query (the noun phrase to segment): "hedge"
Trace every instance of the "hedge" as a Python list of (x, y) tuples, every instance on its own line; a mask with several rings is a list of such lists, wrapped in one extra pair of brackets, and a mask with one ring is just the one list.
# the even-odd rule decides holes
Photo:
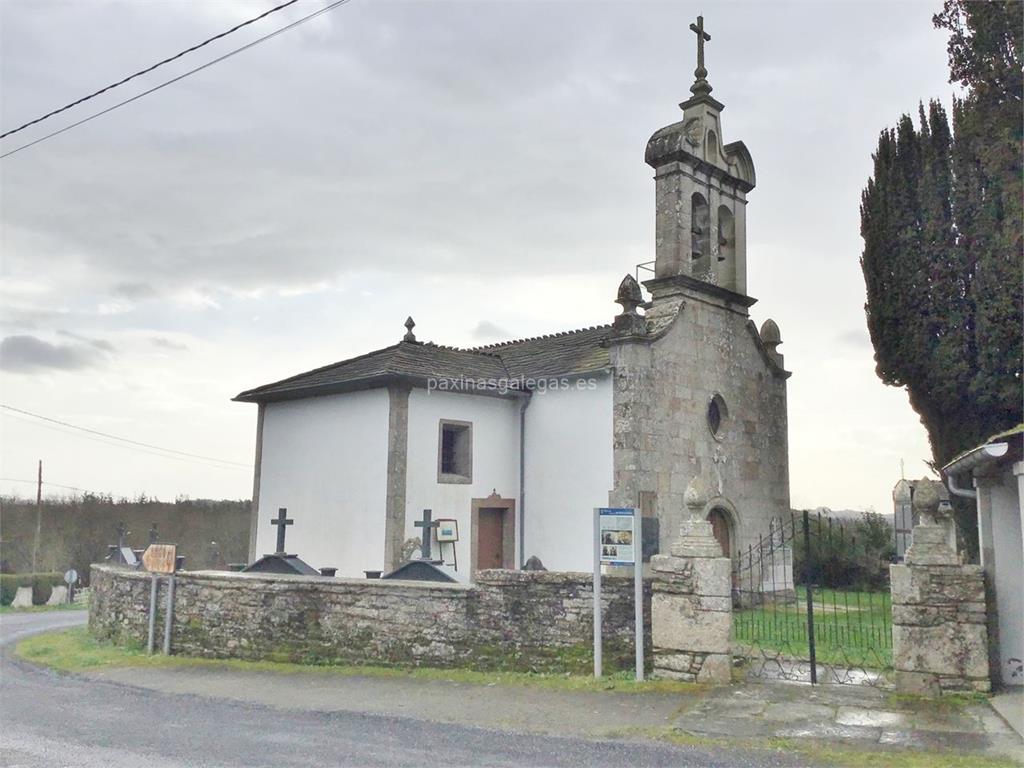
[(38, 573), (36, 574), (0, 574), (0, 605), (7, 606), (11, 604), (18, 588), (31, 586), (33, 590), (33, 604), (38, 605), (44, 604), (49, 598), (53, 587), (64, 583), (62, 573)]

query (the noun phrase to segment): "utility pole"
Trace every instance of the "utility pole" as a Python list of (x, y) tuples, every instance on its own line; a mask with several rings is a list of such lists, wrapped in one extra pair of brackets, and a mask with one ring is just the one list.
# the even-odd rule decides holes
[(38, 463), (37, 490), (36, 510), (37, 512), (36, 526), (32, 556), (31, 570), (34, 575), (37, 571), (37, 567), (40, 544), (41, 532), (42, 489), (42, 460), (40, 459)]

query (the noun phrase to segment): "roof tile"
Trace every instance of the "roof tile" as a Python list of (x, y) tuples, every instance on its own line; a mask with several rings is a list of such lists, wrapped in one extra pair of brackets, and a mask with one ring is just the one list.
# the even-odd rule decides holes
[(255, 402), (292, 399), (385, 385), (390, 380), (467, 379), (487, 379), (511, 383), (513, 389), (524, 380), (579, 375), (601, 371), (609, 366), (608, 339), (611, 327), (607, 325), (466, 349), (406, 341), (350, 359), (338, 362), (242, 392), (233, 399), (240, 401)]

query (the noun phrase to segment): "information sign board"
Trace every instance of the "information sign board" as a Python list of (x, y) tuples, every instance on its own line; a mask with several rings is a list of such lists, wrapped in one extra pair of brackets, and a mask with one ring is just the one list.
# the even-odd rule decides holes
[(600, 508), (599, 516), (600, 563), (611, 565), (633, 565), (636, 561), (635, 555), (636, 549), (634, 539), (634, 522), (633, 518), (635, 510), (630, 508)]

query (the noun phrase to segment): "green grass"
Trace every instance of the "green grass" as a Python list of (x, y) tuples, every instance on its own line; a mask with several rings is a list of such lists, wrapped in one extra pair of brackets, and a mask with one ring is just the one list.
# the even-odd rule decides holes
[[(863, 592), (828, 589), (817, 589), (812, 592), (815, 629), (816, 658), (821, 662), (878, 669), (891, 668), (891, 597), (889, 592)], [(788, 602), (776, 602), (734, 612), (734, 637), (738, 644), (752, 651), (767, 649), (781, 651), (783, 655), (807, 660), (809, 655), (806, 596), (805, 587), (796, 587), (796, 600)]]
[(817, 763), (845, 768), (877, 768), (882, 765), (888, 768), (1020, 768), (1020, 763), (1008, 757), (999, 757), (949, 751), (915, 751), (893, 748), (858, 749), (831, 745), (827, 743), (799, 742), (789, 739), (768, 741), (768, 747), (791, 754), (799, 754)]
[(24, 660), (61, 671), (72, 673), (119, 667), (170, 668), (204, 668), (287, 674), (301, 673), (414, 679), (457, 682), (478, 685), (515, 685), (574, 691), (695, 694), (707, 690), (703, 685), (665, 680), (635, 681), (631, 673), (617, 673), (598, 680), (580, 675), (509, 672), (482, 672), (469, 670), (420, 667), (409, 668), (330, 664), (315, 665), (266, 661), (216, 660), (182, 656), (148, 655), (143, 648), (119, 646), (93, 638), (84, 627), (36, 635), (21, 642), (15, 647), (15, 655)]
[(890, 693), (887, 698), (889, 706), (897, 709), (909, 707), (926, 707), (933, 713), (949, 713), (962, 711), (965, 707), (973, 705), (984, 704), (989, 701), (990, 695), (979, 692), (969, 693), (945, 694), (940, 697), (932, 697), (915, 694), (897, 693)]
[(86, 610), (88, 605), (70, 603), (62, 603), (54, 606), (45, 605), (33, 606), (29, 608), (13, 608), (10, 606), (0, 606), (0, 614), (36, 613), (41, 612), (76, 610)]

